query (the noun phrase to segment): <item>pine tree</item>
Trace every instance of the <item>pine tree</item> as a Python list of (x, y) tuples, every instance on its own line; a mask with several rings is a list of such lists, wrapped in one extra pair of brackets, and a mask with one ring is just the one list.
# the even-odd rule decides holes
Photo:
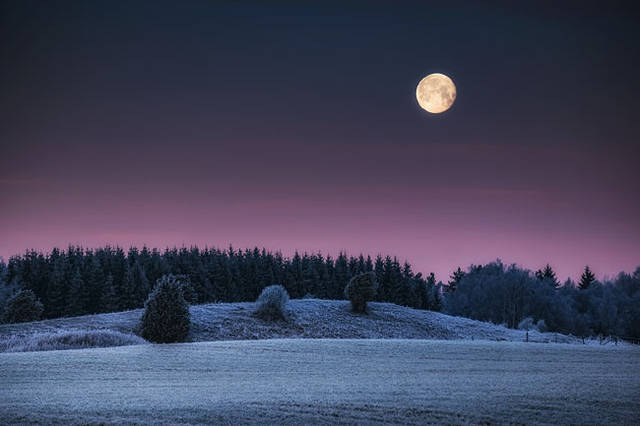
[(550, 285), (555, 288), (559, 287), (559, 281), (558, 281), (555, 273), (548, 263), (543, 270), (541, 269), (537, 270), (535, 273), (536, 278), (540, 281), (546, 281)]
[(442, 283), (440, 282), (436, 285), (431, 288), (431, 303), (430, 310), (434, 311), (439, 312), (442, 310), (442, 299), (441, 295), (440, 290), (442, 287)]
[(52, 263), (52, 269), (50, 275), (50, 281), (48, 286), (45, 307), (45, 317), (50, 318), (55, 318), (63, 316), (65, 314), (66, 304), (67, 282), (65, 278), (65, 258), (59, 256), (54, 259)]
[(188, 334), (190, 326), (190, 316), (189, 307), (183, 296), (182, 290), (182, 286), (173, 275), (166, 275), (161, 278), (145, 303), (145, 309), (141, 321), (141, 325), (142, 337), (150, 341), (158, 343), (165, 343), (180, 342), (185, 340)]
[(109, 274), (104, 282), (104, 286), (103, 291), (101, 296), (100, 311), (103, 312), (116, 312), (118, 309), (118, 299), (116, 294), (116, 290), (114, 284), (113, 276)]
[(301, 291), (304, 295), (304, 297), (311, 296), (317, 296), (313, 293), (319, 286), (319, 275), (315, 268), (313, 262), (308, 261), (303, 272), (302, 291)]
[(339, 288), (344, 289), (347, 284), (351, 276), (350, 276), (348, 268), (348, 260), (346, 254), (342, 251), (337, 258), (335, 262), (334, 270), (334, 274), (335, 286)]
[(151, 287), (148, 280), (144, 269), (140, 263), (136, 260), (131, 270), (132, 287), (131, 289), (132, 303), (131, 307), (135, 308), (139, 308), (143, 306), (146, 299), (151, 291)]
[(447, 292), (453, 292), (455, 291), (457, 286), (464, 276), (465, 274), (464, 270), (463, 272), (459, 266), (453, 273), (450, 277), (447, 288), (446, 289)]
[(543, 280), (545, 280), (551, 285), (555, 288), (556, 288), (560, 285), (558, 281), (555, 273), (548, 263), (543, 272)]
[(134, 275), (133, 268), (127, 263), (125, 267), (125, 272), (122, 280), (119, 287), (116, 287), (116, 291), (118, 299), (118, 310), (127, 310), (135, 308), (134, 295), (135, 280)]
[(96, 255), (91, 255), (87, 263), (88, 263), (84, 290), (83, 295), (83, 303), (86, 313), (95, 313), (100, 312), (102, 299), (102, 292), (104, 291), (105, 283), (105, 279), (103, 269)]
[(395, 288), (394, 294), (393, 303), (404, 306), (412, 307), (416, 298), (414, 291), (413, 284), (414, 275), (409, 264), (407, 263), (401, 268), (396, 258), (394, 258), (393, 265), (393, 288)]
[(581, 277), (579, 284), (579, 289), (582, 290), (586, 290), (594, 281), (595, 283), (595, 276), (591, 271), (588, 265), (587, 265)]
[(65, 312), (66, 316), (76, 316), (85, 314), (83, 304), (83, 295), (85, 283), (78, 268), (76, 268), (71, 278), (69, 285), (69, 289), (67, 297), (67, 304)]
[(414, 307), (418, 309), (423, 309), (427, 310), (430, 308), (429, 293), (428, 283), (422, 277), (422, 273), (417, 273), (414, 280), (414, 290), (415, 298)]

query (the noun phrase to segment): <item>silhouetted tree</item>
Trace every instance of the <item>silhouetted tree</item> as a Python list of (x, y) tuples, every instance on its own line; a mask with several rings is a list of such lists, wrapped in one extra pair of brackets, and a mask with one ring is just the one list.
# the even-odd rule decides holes
[(581, 290), (585, 290), (590, 287), (590, 286), (595, 280), (595, 276), (591, 271), (588, 265), (587, 265), (582, 275), (579, 283), (579, 287)]
[(451, 292), (455, 291), (457, 286), (457, 285), (464, 276), (465, 274), (461, 269), (459, 266), (453, 273), (450, 277), (446, 291)]
[(555, 273), (548, 263), (543, 270), (539, 270), (535, 272), (536, 278), (541, 281), (546, 281), (550, 285), (556, 289), (559, 285), (558, 281)]
[(190, 327), (190, 316), (189, 307), (183, 296), (182, 285), (173, 275), (165, 275), (157, 283), (153, 291), (150, 295), (145, 304), (145, 310), (142, 316), (141, 323), (141, 331), (142, 337), (152, 342), (161, 343), (167, 343), (180, 342), (185, 340), (188, 334)]

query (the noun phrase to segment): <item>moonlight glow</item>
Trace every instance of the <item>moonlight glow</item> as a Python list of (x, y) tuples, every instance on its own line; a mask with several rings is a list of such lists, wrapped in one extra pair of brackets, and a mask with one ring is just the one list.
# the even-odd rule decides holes
[(451, 107), (455, 100), (456, 96), (456, 88), (452, 80), (446, 75), (438, 73), (434, 73), (423, 78), (418, 85), (416, 89), (416, 98), (421, 108), (431, 113), (442, 113)]

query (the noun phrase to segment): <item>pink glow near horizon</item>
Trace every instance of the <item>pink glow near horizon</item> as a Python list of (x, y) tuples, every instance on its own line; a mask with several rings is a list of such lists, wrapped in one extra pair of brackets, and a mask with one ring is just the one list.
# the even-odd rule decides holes
[[(292, 199), (274, 196), (269, 200), (236, 198), (228, 195), (208, 198), (197, 195), (180, 196), (166, 202), (159, 195), (120, 197), (118, 204), (110, 205), (113, 198), (105, 193), (100, 198), (89, 194), (69, 196), (63, 191), (57, 193), (50, 188), (45, 199), (51, 202), (46, 209), (38, 209), (39, 201), (24, 199), (22, 205), (5, 211), (1, 228), (0, 255), (6, 259), (29, 248), (48, 251), (53, 247), (65, 248), (70, 244), (91, 247), (109, 245), (167, 248), (193, 245), (225, 248), (230, 244), (237, 248), (262, 247), (290, 256), (295, 250), (335, 255), (342, 250), (352, 254), (388, 254), (410, 262), (416, 272), (434, 272), (439, 280), (445, 281), (455, 268), (501, 259), (506, 263), (516, 263), (534, 270), (550, 262), (562, 280), (568, 277), (577, 278), (587, 263), (601, 277), (634, 270), (640, 257), (635, 240), (622, 237), (625, 226), (607, 228), (602, 232), (592, 225), (593, 217), (577, 217), (557, 206), (552, 217), (548, 210), (553, 201), (542, 202), (534, 193), (515, 194), (508, 191), (480, 191), (474, 195), (468, 190), (430, 191), (429, 202), (415, 200), (408, 196), (377, 191), (379, 199), (373, 200), (366, 194), (349, 198), (321, 193), (299, 195)], [(594, 231), (585, 235), (583, 230), (588, 227)], [(532, 204), (543, 206), (538, 210), (530, 208)], [(485, 205), (477, 200), (489, 200)]]

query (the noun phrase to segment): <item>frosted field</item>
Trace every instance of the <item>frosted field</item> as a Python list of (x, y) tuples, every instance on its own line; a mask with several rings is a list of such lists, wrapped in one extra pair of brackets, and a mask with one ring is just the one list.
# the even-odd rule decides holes
[(431, 423), (568, 423), (637, 424), (640, 413), (640, 348), (632, 346), (609, 346), (476, 341), (282, 339), (274, 340), (210, 342), (42, 352), (0, 353), (0, 423), (210, 423)]

